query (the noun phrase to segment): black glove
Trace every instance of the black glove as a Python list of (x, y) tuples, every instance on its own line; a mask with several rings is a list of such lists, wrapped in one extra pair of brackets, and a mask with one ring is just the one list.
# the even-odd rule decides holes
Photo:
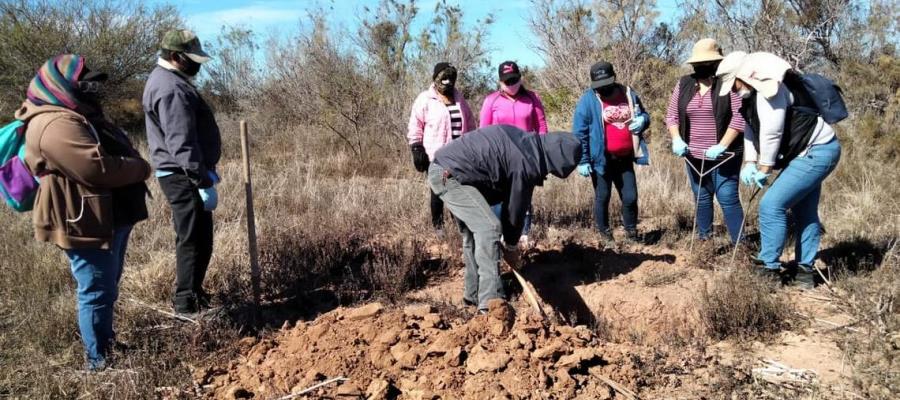
[(416, 143), (409, 146), (412, 154), (412, 158), (415, 169), (419, 172), (424, 172), (428, 169), (430, 162), (427, 154), (424, 147), (421, 143)]

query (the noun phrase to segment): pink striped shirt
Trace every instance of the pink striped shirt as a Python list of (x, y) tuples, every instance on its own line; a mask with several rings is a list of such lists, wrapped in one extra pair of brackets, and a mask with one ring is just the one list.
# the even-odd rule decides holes
[[(686, 108), (686, 114), (690, 120), (689, 155), (695, 158), (706, 158), (704, 154), (709, 147), (718, 144), (715, 119), (712, 102), (713, 91), (711, 88), (702, 96), (699, 90), (689, 102)], [(670, 99), (667, 109), (666, 120), (667, 126), (679, 126), (678, 101), (680, 94), (680, 85), (676, 84)], [(741, 98), (733, 91), (730, 95), (731, 101), (732, 117), (728, 127), (740, 131), (744, 130), (745, 122), (739, 111), (741, 104)]]

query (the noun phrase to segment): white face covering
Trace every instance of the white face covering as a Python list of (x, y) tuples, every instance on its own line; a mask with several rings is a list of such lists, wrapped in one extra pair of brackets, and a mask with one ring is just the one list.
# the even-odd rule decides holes
[(741, 88), (737, 93), (742, 99), (746, 99), (750, 97), (753, 93), (751, 89), (745, 88)]
[(522, 85), (521, 81), (515, 84), (511, 85), (505, 85), (507, 84), (501, 82), (501, 87), (503, 91), (507, 94), (511, 96), (516, 95), (519, 91)]

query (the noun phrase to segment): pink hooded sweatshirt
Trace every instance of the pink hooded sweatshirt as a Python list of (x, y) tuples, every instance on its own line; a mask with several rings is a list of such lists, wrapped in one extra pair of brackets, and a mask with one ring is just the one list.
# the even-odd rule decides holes
[(546, 134), (548, 130), (543, 107), (540, 97), (533, 91), (524, 90), (512, 99), (500, 91), (493, 92), (485, 98), (480, 115), (480, 127), (503, 124), (514, 126), (527, 132), (536, 132), (542, 135)]
[[(413, 104), (408, 126), (408, 144), (422, 143), (430, 160), (433, 160), (435, 152), (440, 148), (452, 140), (450, 114), (447, 106), (442, 101), (433, 86), (419, 94)], [(474, 124), (474, 116), (462, 95), (458, 90), (454, 90), (454, 101), (459, 104), (462, 114), (462, 135), (475, 129)]]

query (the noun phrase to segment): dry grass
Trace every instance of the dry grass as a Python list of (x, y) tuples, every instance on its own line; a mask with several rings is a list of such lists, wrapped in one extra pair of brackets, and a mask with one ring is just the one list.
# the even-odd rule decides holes
[(743, 340), (769, 336), (784, 329), (789, 325), (791, 309), (783, 295), (776, 291), (773, 283), (755, 277), (747, 269), (738, 269), (728, 273), (719, 274), (711, 284), (700, 294), (699, 309), (701, 319), (708, 335), (715, 339), (735, 338)]
[(853, 363), (855, 370), (854, 383), (867, 398), (878, 399), (890, 399), (900, 392), (900, 255), (897, 242), (894, 242), (884, 256), (884, 261), (880, 268), (873, 271), (839, 280), (839, 294), (835, 296), (840, 308), (854, 317), (854, 324), (862, 332), (856, 335), (849, 331), (844, 332), (843, 349)]

